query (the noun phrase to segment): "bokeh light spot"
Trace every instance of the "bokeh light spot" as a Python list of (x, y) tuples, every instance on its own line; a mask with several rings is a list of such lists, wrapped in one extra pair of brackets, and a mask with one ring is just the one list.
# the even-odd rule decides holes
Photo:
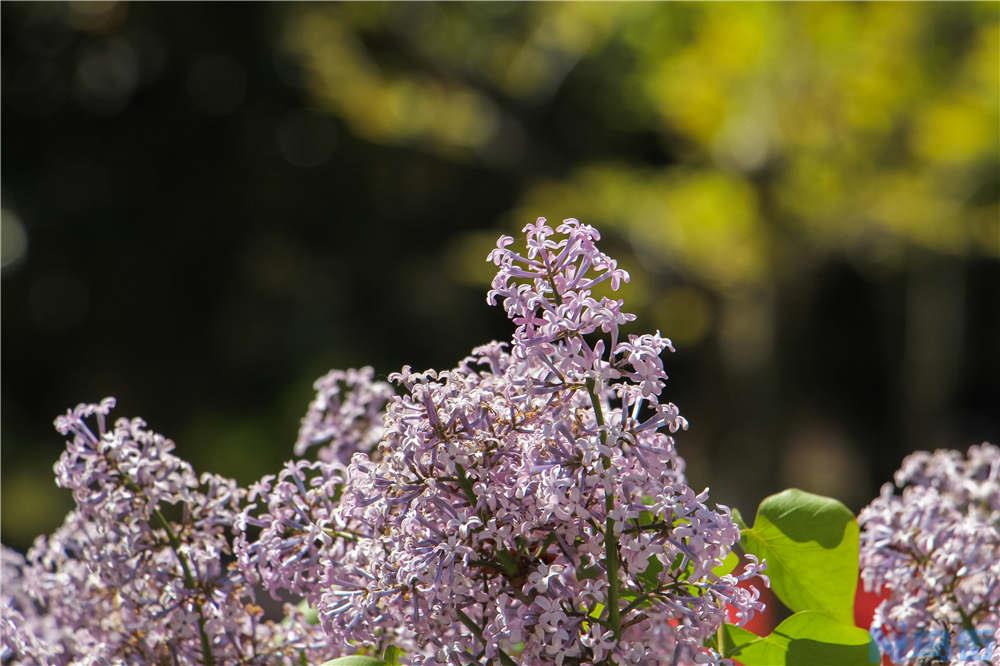
[(2, 254), (2, 268), (7, 268), (15, 265), (23, 259), (27, 252), (28, 244), (28, 234), (21, 219), (12, 211), (4, 208), (0, 220), (0, 254)]

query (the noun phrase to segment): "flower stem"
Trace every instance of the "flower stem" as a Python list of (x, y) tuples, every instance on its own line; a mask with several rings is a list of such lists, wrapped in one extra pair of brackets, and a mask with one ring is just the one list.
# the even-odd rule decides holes
[[(486, 645), (486, 641), (482, 631), (469, 616), (460, 609), (455, 609), (460, 620), (474, 635), (479, 641)], [(516, 666), (516, 663), (508, 654), (498, 647), (498, 653), (502, 666)]]
[[(985, 647), (973, 624), (971, 619), (959, 605), (958, 609), (962, 619), (963, 628), (969, 635), (972, 639), (974, 643), (979, 649), (983, 649)], [(957, 605), (957, 599), (955, 599), (956, 603)], [(953, 594), (953, 599), (955, 598)]]
[[(193, 592), (197, 592), (198, 588), (193, 576), (187, 559), (181, 551), (181, 543), (169, 522), (155, 503), (152, 512), (157, 521), (167, 534), (169, 544), (180, 564), (183, 574), (185, 586)], [(210, 642), (205, 629), (205, 621), (202, 611), (201, 603), (195, 598), (195, 604), (198, 614), (198, 627), (204, 666), (211, 666), (215, 664)], [(108, 461), (121, 476), (124, 486), (137, 495), (149, 501), (145, 496), (142, 488), (126, 474), (119, 469), (116, 461), (109, 457)]]
[[(605, 504), (606, 516), (604, 537), (605, 551), (605, 567), (608, 578), (608, 592), (606, 602), (606, 606), (608, 610), (608, 621), (616, 641), (620, 639), (621, 631), (619, 565), (619, 549), (618, 538), (614, 528), (616, 524), (610, 514), (614, 508), (614, 493), (613, 485), (605, 490)], [(590, 378), (586, 382), (586, 388), (594, 410), (597, 423), (600, 429), (600, 438), (603, 445), (607, 446), (607, 434), (604, 428), (605, 422), (600, 402), (596, 392), (596, 387), (594, 379)], [(611, 471), (611, 462), (608, 456), (602, 454), (602, 464), (606, 471)]]
[(457, 478), (459, 485), (473, 509), (476, 508), (478, 501), (471, 481), (468, 477), (465, 468), (460, 464), (456, 463)]
[[(181, 566), (186, 587), (193, 591), (198, 590), (187, 559), (180, 550), (181, 544), (169, 522), (158, 508), (154, 508), (153, 514), (167, 534), (170, 545), (176, 556)], [(209, 639), (205, 629), (205, 622), (200, 603), (196, 600), (196, 605), (198, 612), (198, 627), (202, 653), (205, 666), (214, 666), (214, 660)]]

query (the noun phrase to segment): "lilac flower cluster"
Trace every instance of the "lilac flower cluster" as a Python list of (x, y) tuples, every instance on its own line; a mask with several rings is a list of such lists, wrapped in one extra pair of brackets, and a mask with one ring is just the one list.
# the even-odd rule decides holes
[[(489, 258), (500, 268), (488, 300), (500, 298), (517, 329), (511, 344), (482, 345), (452, 370), (416, 372), (407, 367), (391, 377), (404, 391), (389, 400), (379, 445), (370, 455), (357, 452), (344, 473), (340, 502), (329, 513), (315, 502), (336, 475), (322, 471), (307, 484), (301, 468), (289, 469), (272, 491), (281, 497), (266, 514), (269, 561), (280, 563), (267, 573), (271, 589), (302, 590), (319, 611), (323, 626), (335, 642), (379, 649), (392, 643), (404, 649), (411, 664), (526, 663), (708, 663), (719, 659), (705, 644), (724, 620), (727, 604), (744, 620), (761, 607), (754, 590), (738, 587), (739, 580), (758, 574), (764, 565), (754, 562), (738, 576), (714, 573), (740, 535), (726, 507), (713, 509), (686, 484), (671, 433), (686, 426), (676, 407), (658, 398), (666, 378), (660, 355), (671, 343), (659, 334), (621, 337), (619, 327), (634, 319), (616, 298), (595, 296), (594, 288), (603, 283), (616, 291), (629, 276), (596, 247), (597, 231), (570, 219), (555, 231), (542, 220), (527, 227), (527, 253), (515, 253), (504, 236)], [(320, 581), (311, 594), (298, 580)]]
[(249, 488), (247, 504), (235, 524), (237, 534), (234, 544), (240, 570), (249, 583), (262, 587), (276, 598), (291, 595), (316, 605), (322, 592), (329, 584), (330, 564), (344, 559), (346, 542), (355, 540), (354, 527), (334, 512), (345, 481), (346, 464), (355, 452), (372, 453), (382, 437), (385, 406), (394, 393), (389, 383), (375, 381), (373, 368), (367, 367), (361, 369), (333, 370), (315, 382), (316, 395), (302, 421), (295, 449), (300, 457), (318, 444), (317, 461), (300, 459), (286, 463), (278, 475), (267, 475)]
[(295, 620), (280, 624), (266, 621), (238, 573), (226, 563), (232, 561), (229, 531), (237, 520), (245, 492), (234, 481), (206, 473), (198, 478), (188, 464), (173, 455), (173, 442), (148, 430), (141, 419), (119, 419), (109, 428), (107, 420), (115, 401), (108, 399), (97, 405), (81, 405), (55, 420), (57, 429), (69, 438), (65, 451), (55, 466), (58, 485), (72, 491), (76, 507), (52, 536), (38, 538), (24, 562), (11, 562), (18, 572), (13, 581), (5, 575), (3, 600), (5, 648), (17, 663), (62, 664), (153, 663), (250, 664), (297, 663), (300, 658), (323, 654), (327, 642), (313, 626)]
[[(876, 610), (872, 626), (873, 633), (891, 647), (892, 658), (905, 664), (921, 657), (940, 657), (954, 663), (981, 664), (991, 659), (1000, 665), (1000, 454), (999, 447), (986, 443), (970, 448), (966, 457), (957, 451), (918, 452), (907, 457), (894, 479), (899, 495), (891, 483), (883, 486), (881, 493), (858, 517), (862, 527), (860, 560), (862, 579), (868, 589), (884, 589), (889, 596)], [(934, 641), (923, 640), (929, 636), (938, 636)]]
[(325, 578), (329, 562), (338, 562), (344, 557), (344, 540), (355, 538), (333, 513), (343, 485), (345, 466), (356, 451), (371, 453), (382, 437), (385, 405), (395, 393), (389, 383), (374, 381), (374, 369), (367, 367), (360, 369), (332, 370), (314, 383), (316, 395), (303, 418), (294, 450), (301, 457), (316, 446), (317, 462), (301, 459), (287, 463), (277, 475), (267, 475), (250, 487), (246, 506), (235, 523), (237, 533), (234, 545), (240, 571), (249, 584), (262, 587), (277, 599), (288, 594), (315, 604), (328, 583)]
[[(322, 585), (325, 561), (342, 557), (341, 535), (350, 535), (337, 529), (338, 523), (333, 514), (336, 498), (343, 481), (343, 467), (334, 463), (300, 461), (288, 462), (277, 476), (268, 475), (251, 486), (248, 498), (250, 502), (237, 521), (236, 551), (239, 565), (247, 580), (262, 587), (276, 597), (285, 592), (304, 598), (316, 592)], [(260, 528), (256, 539), (250, 536), (251, 528)]]
[[(408, 367), (390, 377), (401, 391), (374, 379), (372, 368), (332, 372), (320, 379), (296, 441), (296, 459), (244, 490), (222, 476), (201, 475), (174, 455), (172, 442), (152, 432), (138, 419), (106, 423), (114, 401), (79, 406), (56, 421), (70, 441), (56, 468), (58, 484), (72, 491), (77, 507), (57, 533), (37, 541), (25, 560), (5, 551), (1, 623), (4, 659), (43, 664), (152, 663), (188, 664), (315, 663), (339, 654), (402, 649), (408, 664), (703, 664), (723, 661), (710, 646), (728, 611), (742, 623), (763, 607), (754, 588), (738, 584), (765, 569), (754, 557), (737, 573), (721, 567), (740, 535), (727, 507), (709, 507), (707, 491), (696, 493), (688, 486), (672, 435), (687, 425), (676, 406), (660, 399), (666, 378), (661, 355), (672, 343), (658, 333), (625, 336), (622, 328), (636, 319), (614, 295), (630, 276), (597, 247), (598, 231), (571, 218), (554, 229), (541, 219), (527, 227), (523, 253), (505, 236), (487, 258), (499, 268), (487, 301), (501, 302), (516, 329), (511, 342), (479, 346), (452, 370), (415, 372)], [(253, 594), (259, 589), (286, 603), (283, 622), (265, 620)], [(319, 624), (310, 621), (300, 599), (318, 612)]]
[(35, 602), (28, 594), (25, 588), (25, 577), (26, 563), (24, 557), (10, 549), (0, 546), (2, 591), (0, 595), (0, 663), (10, 663), (16, 658), (25, 658), (31, 654), (36, 661), (54, 662), (61, 648), (60, 630), (54, 618), (41, 613)]
[(315, 382), (316, 395), (303, 419), (294, 448), (295, 456), (303, 456), (311, 447), (318, 446), (317, 457), (321, 460), (348, 463), (355, 451), (371, 452), (382, 437), (382, 421), (385, 405), (395, 392), (388, 383), (374, 381), (374, 371), (370, 366), (360, 369), (332, 370)]

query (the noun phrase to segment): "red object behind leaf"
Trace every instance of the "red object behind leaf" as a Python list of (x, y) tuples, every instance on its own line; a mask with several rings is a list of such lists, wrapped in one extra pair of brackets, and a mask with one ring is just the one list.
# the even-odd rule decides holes
[(879, 604), (888, 597), (888, 593), (883, 589), (871, 592), (866, 591), (862, 582), (859, 578), (856, 591), (854, 610), (854, 615), (856, 626), (866, 629), (870, 628), (874, 613)]
[[(871, 624), (875, 610), (881, 602), (888, 597), (888, 593), (884, 588), (876, 591), (867, 591), (864, 586), (861, 580), (859, 579), (856, 590), (854, 610), (854, 615), (856, 626), (865, 629), (870, 629)], [(882, 666), (895, 666), (888, 655), (883, 655), (881, 662)]]

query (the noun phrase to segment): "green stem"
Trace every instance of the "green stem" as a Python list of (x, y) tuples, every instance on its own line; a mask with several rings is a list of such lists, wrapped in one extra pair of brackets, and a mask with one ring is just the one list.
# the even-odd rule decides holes
[[(605, 504), (606, 516), (604, 536), (605, 550), (605, 566), (608, 578), (608, 593), (606, 603), (608, 614), (608, 623), (612, 629), (615, 640), (619, 640), (621, 635), (621, 626), (619, 576), (619, 547), (618, 538), (614, 530), (615, 524), (614, 520), (610, 515), (614, 507), (614, 494), (613, 486), (605, 492)], [(586, 380), (586, 388), (594, 410), (597, 423), (600, 429), (600, 438), (603, 445), (607, 446), (607, 434), (604, 428), (605, 422), (600, 402), (596, 392), (595, 382), (592, 378)], [(605, 470), (611, 470), (611, 462), (608, 456), (602, 456), (602, 463)]]
[[(620, 638), (621, 627), (620, 629), (619, 586), (619, 550), (618, 538), (614, 531), (614, 521), (610, 516), (606, 518), (605, 531), (605, 561), (609, 585), (607, 603), (609, 613), (608, 618), (616, 640)], [(609, 493), (605, 500), (605, 506), (607, 513), (614, 509), (614, 497)]]
[[(181, 544), (169, 522), (158, 508), (154, 508), (153, 514), (167, 534), (169, 543), (181, 566), (186, 587), (194, 592), (198, 589), (193, 576), (187, 559), (180, 550)], [(200, 603), (196, 600), (196, 605), (198, 612), (198, 625), (201, 648), (205, 666), (214, 666), (214, 660), (209, 639), (205, 629), (205, 622)]]
[(626, 614), (631, 611), (637, 608), (649, 598), (649, 593), (643, 593), (639, 595), (623, 610), (623, 614)]
[(477, 499), (472, 482), (468, 477), (465, 468), (460, 464), (456, 463), (456, 469), (458, 482), (466, 497), (474, 510), (477, 504)]
[[(181, 543), (169, 522), (159, 509), (154, 506), (153, 515), (167, 534), (169, 544), (180, 564), (182, 569), (185, 586), (194, 593), (199, 589), (193, 576), (188, 562), (180, 549)], [(195, 598), (195, 603), (198, 613), (198, 627), (203, 659), (205, 666), (214, 666), (214, 659), (211, 648), (211, 644), (205, 629), (205, 621), (199, 601)], [(128, 476), (120, 471), (115, 461), (109, 458), (109, 463), (120, 473), (124, 486), (137, 495), (144, 497), (143, 489)]]
[(358, 538), (358, 535), (350, 532), (328, 528), (324, 528), (324, 532), (332, 538), (340, 538), (350, 542), (357, 542)]
[[(462, 624), (466, 626), (481, 643), (485, 646), (487, 645), (486, 641), (481, 629), (475, 623), (471, 618), (460, 609), (456, 609), (457, 614)], [(516, 666), (516, 662), (499, 647), (498, 652), (501, 663), (505, 666)]]
[[(970, 617), (966, 614), (962, 608), (958, 607), (962, 620), (963, 627), (970, 636), (978, 648), (982, 649), (985, 647), (972, 622)], [(957, 604), (957, 599), (955, 599), (955, 600)]]

